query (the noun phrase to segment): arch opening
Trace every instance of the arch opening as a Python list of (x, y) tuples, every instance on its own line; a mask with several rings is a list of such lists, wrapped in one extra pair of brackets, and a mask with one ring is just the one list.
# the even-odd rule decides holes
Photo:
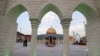
[[(60, 46), (61, 45), (62, 47), (63, 41), (63, 34), (62, 36), (63, 32), (62, 27), (60, 23), (60, 20), (58, 19), (60, 19), (56, 13), (52, 11), (50, 11), (48, 12), (43, 16), (40, 24), (38, 29), (38, 33), (37, 40), (38, 44), (42, 44), (42, 45), (44, 48), (42, 49), (40, 50), (43, 50), (45, 52), (46, 51), (45, 47), (46, 48), (52, 47), (56, 47), (55, 48), (51, 48), (53, 52), (54, 50), (57, 51), (54, 49), (58, 47), (56, 46)], [(40, 46), (39, 48), (39, 45), (37, 45), (38, 49), (42, 47)], [(58, 48), (59, 50), (60, 52), (60, 49), (64, 50), (62, 49), (64, 48)], [(45, 56), (45, 54), (46, 53), (42, 53), (41, 55), (43, 55), (44, 54), (44, 55)], [(54, 52), (55, 53), (51, 56), (53, 56), (57, 53)], [(48, 50), (48, 54), (50, 51), (51, 50)], [(39, 54), (39, 52), (36, 53)], [(60, 55), (62, 56), (61, 53)]]
[[(80, 42), (81, 38), (83, 41), (87, 41), (84, 39), (85, 40), (82, 39), (83, 37), (86, 38), (86, 31), (85, 27), (87, 23), (86, 18), (82, 13), (78, 11), (74, 11), (72, 15), (72, 20), (70, 24), (69, 33), (70, 38), (71, 36), (72, 44), (76, 43), (74, 42)], [(84, 44), (86, 44), (85, 42)], [(73, 40), (72, 41), (72, 39), (73, 39)], [(77, 44), (78, 44), (79, 43), (77, 43)]]
[[(86, 52), (87, 54), (86, 49), (88, 52), (87, 44), (87, 40), (86, 31), (86, 27), (87, 21), (85, 15), (84, 17), (84, 13), (83, 15), (82, 13), (78, 11), (74, 11), (72, 15), (72, 21), (70, 22), (69, 33), (69, 39), (70, 43), (69, 41), (70, 45), (70, 51), (72, 56), (73, 56), (73, 50), (74, 52), (75, 50), (76, 55), (75, 53), (74, 55), (79, 56), (85, 55), (86, 54), (81, 54), (78, 52)], [(78, 46), (78, 50), (77, 48)], [(79, 55), (79, 54), (80, 54), (81, 55)]]
[[(77, 32), (77, 30), (78, 28), (84, 28), (85, 29), (84, 31), (84, 34), (83, 35), (84, 35), (84, 37), (86, 37), (86, 31), (85, 30), (86, 30), (85, 25), (96, 17), (96, 12), (89, 6), (87, 4), (83, 3), (80, 4), (75, 9), (72, 15), (72, 20), (70, 26), (74, 26), (74, 27), (70, 27), (70, 29), (73, 29), (73, 30), (71, 30), (72, 32), (70, 32), (71, 35), (74, 35), (76, 31)], [(74, 24), (73, 24), (73, 21), (75, 21), (76, 20), (76, 22), (74, 22)], [(80, 26), (78, 26), (78, 24), (81, 25), (81, 27)], [(78, 35), (81, 35), (78, 33)], [(81, 18), (83, 18), (82, 20)], [(80, 22), (82, 22), (81, 24)], [(77, 28), (76, 30), (75, 28)], [(76, 26), (75, 25), (76, 24)], [(82, 26), (82, 25), (84, 25)], [(76, 27), (74, 28), (74, 27)], [(80, 32), (82, 34), (81, 32)], [(84, 26), (84, 27), (83, 26)], [(82, 37), (82, 36), (81, 37)]]

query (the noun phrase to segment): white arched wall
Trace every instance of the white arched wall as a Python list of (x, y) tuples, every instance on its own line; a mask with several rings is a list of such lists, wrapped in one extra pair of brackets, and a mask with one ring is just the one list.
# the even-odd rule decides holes
[[(72, 10), (75, 10), (73, 8), (75, 8), (77, 5), (79, 5), (80, 3), (85, 3), (87, 4), (90, 6), (94, 9), (94, 11), (96, 11), (96, 15), (95, 15), (96, 17), (93, 17), (95, 19), (95, 21), (92, 20), (88, 20), (89, 22), (88, 25), (91, 25), (90, 23), (93, 23), (92, 26), (87, 26), (90, 27), (91, 29), (88, 28), (87, 32), (89, 32), (88, 30), (93, 30), (93, 28), (97, 28), (96, 30), (92, 31), (96, 33), (91, 33), (91, 34), (90, 33), (87, 33), (88, 36), (91, 35), (91, 37), (94, 36), (93, 34), (96, 34), (97, 33), (97, 35), (96, 35), (97, 37), (95, 41), (93, 40), (96, 43), (97, 39), (99, 38), (99, 30), (98, 27), (100, 27), (99, 25), (98, 26), (94, 26), (95, 25), (99, 24), (98, 20), (99, 21), (99, 19), (100, 17), (98, 15), (99, 12), (97, 11), (98, 9), (97, 9), (97, 6), (95, 2), (95, 0), (84, 0), (85, 1), (77, 0), (77, 3), (76, 0), (75, 1), (71, 1), (71, 0), (65, 1), (65, 0), (59, 0), (59, 1), (58, 0), (50, 0), (50, 1), (46, 1), (46, 0), (44, 1), (44, 0), (42, 0), (41, 1), (40, 0), (38, 1), (37, 0), (36, 1), (35, 0), (33, 1), (33, 0), (30, 0), (29, 1), (28, 0), (26, 1), (26, 0), (9, 0), (9, 1), (7, 1), (7, 4), (4, 6), (5, 7), (6, 6), (6, 8), (5, 11), (1, 10), (1, 11), (3, 11), (4, 16), (2, 16), (0, 17), (2, 19), (2, 23), (0, 25), (3, 26), (4, 28), (0, 27), (2, 31), (3, 30), (3, 32), (6, 32), (6, 34), (5, 33), (3, 37), (11, 37), (11, 32), (8, 31), (14, 31), (14, 30), (11, 30), (12, 28), (15, 29), (16, 27), (15, 25), (18, 25), (15, 23), (15, 25), (14, 24), (10, 24), (10, 23), (15, 22), (15, 18), (19, 15), (15, 16), (14, 18), (13, 16), (16, 15), (15, 14), (12, 16), (11, 14), (9, 15), (8, 11), (15, 6), (19, 4), (21, 4), (24, 5), (26, 8), (28, 8), (28, 10), (30, 15), (31, 20), (33, 18), (34, 20), (32, 20), (32, 24), (34, 29), (35, 28), (34, 30), (36, 30), (37, 26), (39, 24), (39, 20), (38, 20), (39, 19), (39, 14), (41, 10), (45, 6), (45, 4), (49, 4), (49, 3), (52, 3), (55, 4), (58, 8), (61, 8), (58, 10), (63, 11), (61, 12), (62, 13), (62, 18), (61, 19), (64, 19), (61, 22), (63, 26), (63, 28), (67, 28), (67, 27), (65, 27), (64, 25), (67, 25), (67, 23), (70, 23), (68, 22), (69, 21), (71, 20), (71, 13), (73, 12)], [(96, 56), (100, 56), (100, 54), (97, 51), (99, 51), (99, 47), (97, 47), (97, 46), (99, 46), (99, 45), (95, 44), (94, 43), (90, 42), (90, 39), (89, 42), (90, 42), (89, 44), (91, 45), (91, 43), (94, 44), (94, 46), (96, 46), (96, 47), (92, 47), (90, 46), (90, 50), (91, 52), (90, 53), (94, 55), (96, 53)], [(33, 34), (34, 37), (36, 37), (36, 36), (34, 36), (35, 35), (37, 34), (35, 32), (37, 32), (37, 31), (33, 31), (35, 34)], [(96, 51), (93, 50), (92, 48), (96, 48), (97, 47)], [(3, 55), (4, 55), (4, 53), (7, 53), (8, 54), (9, 52), (8, 51), (7, 52), (3, 52)], [(15, 26), (15, 28), (13, 27), (11, 28), (10, 26), (12, 26), (12, 25)], [(67, 31), (63, 33), (66, 33), (68, 30), (65, 29)], [(14, 35), (15, 33), (12, 32)], [(2, 18), (5, 18), (5, 19), (2, 19)], [(14, 20), (11, 20), (11, 19), (14, 19)], [(66, 37), (67, 35), (64, 35)], [(2, 48), (5, 48), (5, 47), (2, 47)], [(73, 6), (72, 4), (74, 4)], [(4, 12), (6, 12), (6, 14)], [(69, 12), (68, 14), (67, 12)], [(6, 14), (8, 14), (7, 16)], [(67, 18), (68, 20), (66, 20)], [(5, 24), (3, 22), (5, 22)], [(43, 4), (43, 5), (40, 5)], [(44, 4), (44, 3), (46, 3)], [(2, 7), (4, 7), (2, 6)], [(19, 11), (21, 11), (19, 10)], [(11, 17), (9, 18), (9, 17)], [(34, 27), (34, 26), (36, 26)], [(6, 29), (4, 30), (4, 29)], [(91, 38), (91, 39), (93, 39)], [(5, 41), (4, 39), (3, 39)], [(9, 40), (7, 39), (7, 40)], [(98, 41), (100, 41), (98, 40)], [(9, 41), (9, 42), (11, 42)], [(3, 1), (3, 0), (2, 0)], [(4, 2), (3, 2), (4, 3)], [(1, 3), (0, 4), (1, 4)], [(23, 6), (22, 6), (23, 7)], [(23, 10), (24, 11), (24, 10)], [(13, 12), (14, 12), (14, 11)], [(11, 12), (12, 13), (12, 12)], [(19, 14), (19, 13), (18, 13)], [(67, 13), (67, 14), (66, 13)], [(94, 14), (94, 13), (93, 13)], [(0, 14), (1, 15), (1, 14)], [(6, 16), (5, 15), (6, 15)], [(8, 15), (9, 15), (9, 16)], [(92, 17), (91, 17), (92, 18)], [(34, 18), (35, 18), (35, 19)], [(70, 19), (70, 20), (69, 19)], [(97, 21), (97, 22), (96, 21)], [(67, 22), (67, 23), (66, 23)], [(96, 23), (95, 23), (96, 22)], [(9, 25), (10, 24), (10, 25)], [(68, 26), (69, 27), (69, 26)], [(94, 27), (93, 26), (94, 26)], [(5, 43), (6, 43), (6, 42)], [(66, 46), (67, 47), (67, 46)], [(97, 50), (98, 49), (98, 50)], [(67, 51), (66, 51), (67, 52)], [(93, 51), (93, 52), (92, 51)], [(32, 55), (33, 56), (33, 55)], [(65, 56), (66, 56), (66, 55)]]

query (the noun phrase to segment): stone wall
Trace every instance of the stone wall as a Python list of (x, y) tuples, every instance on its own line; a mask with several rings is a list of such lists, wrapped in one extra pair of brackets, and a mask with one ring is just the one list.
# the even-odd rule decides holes
[(100, 18), (97, 18), (89, 22), (86, 23), (88, 23), (86, 29), (87, 29), (86, 34), (87, 32), (87, 43), (89, 51), (89, 55), (92, 56), (99, 56), (100, 55), (99, 51), (100, 53), (100, 46), (99, 48), (100, 44), (99, 41), (100, 43), (100, 28), (99, 30), (100, 26), (99, 23), (100, 25)]

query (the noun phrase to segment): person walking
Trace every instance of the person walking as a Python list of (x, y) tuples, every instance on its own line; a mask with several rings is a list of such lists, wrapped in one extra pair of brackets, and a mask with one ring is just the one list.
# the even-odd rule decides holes
[(27, 47), (27, 39), (25, 37), (25, 40), (23, 42), (23, 46), (26, 47)]

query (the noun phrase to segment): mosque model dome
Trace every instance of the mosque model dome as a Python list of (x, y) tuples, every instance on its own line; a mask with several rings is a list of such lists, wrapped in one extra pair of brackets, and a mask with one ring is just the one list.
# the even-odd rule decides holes
[(56, 30), (55, 29), (51, 27), (51, 29), (50, 27), (47, 31), (47, 34), (56, 34)]

